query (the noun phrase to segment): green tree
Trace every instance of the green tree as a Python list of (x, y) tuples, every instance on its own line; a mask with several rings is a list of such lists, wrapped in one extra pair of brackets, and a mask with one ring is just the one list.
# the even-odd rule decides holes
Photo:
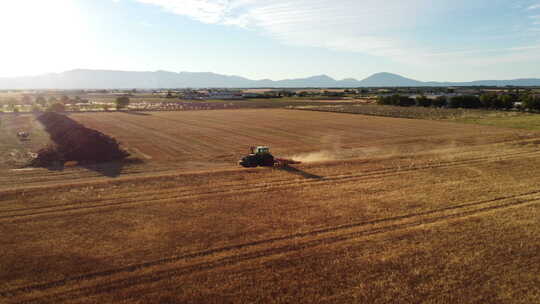
[(523, 108), (525, 108), (529, 110), (538, 111), (540, 110), (540, 97), (532, 95), (533, 94), (528, 94), (523, 96), (522, 96), (521, 100)]
[(416, 106), (427, 107), (428, 107), (432, 105), (432, 100), (423, 95), (420, 95), (416, 97), (415, 102)]
[(412, 98), (408, 96), (399, 96), (397, 104), (399, 106), (407, 107), (416, 105), (415, 104), (415, 99)]
[(499, 108), (506, 109), (511, 109), (513, 108), (516, 101), (516, 100), (515, 96), (507, 94), (502, 94), (504, 95), (499, 95), (497, 99), (497, 106), (498, 104)]
[(476, 96), (472, 95), (465, 95), (461, 96), (455, 96), (449, 99), (448, 106), (451, 108), (480, 108), (481, 106), (480, 98)]
[(5, 103), (8, 107), (8, 108), (12, 109), (14, 107), (18, 104), (17, 100), (14, 98), (9, 98)]
[(382, 105), (391, 105), (391, 100), (390, 96), (378, 96), (377, 99), (377, 104)]
[(24, 95), (21, 100), (22, 104), (29, 105), (31, 105), (33, 103), (32, 98), (28, 95)]
[(378, 99), (378, 103), (382, 105), (398, 105), (399, 103), (399, 101), (400, 95), (396, 94), (389, 96), (379, 96)]
[(117, 110), (120, 110), (125, 108), (129, 105), (130, 101), (129, 97), (123, 96), (116, 98), (115, 102)]
[(47, 110), (49, 112), (65, 112), (66, 109), (64, 104), (60, 102), (56, 102), (48, 107)]
[(44, 97), (40, 95), (41, 96), (36, 97), (35, 103), (39, 104), (41, 106), (46, 106), (47, 102), (45, 98)]
[(377, 103), (383, 105), (388, 105), (401, 106), (406, 107), (415, 105), (415, 99), (412, 98), (408, 96), (402, 96), (398, 94), (395, 94), (391, 96), (379, 96), (378, 99)]
[(35, 104), (33, 104), (31, 108), (31, 111), (34, 112), (41, 112), (42, 110), (42, 109), (39, 105)]
[(486, 93), (488, 94), (482, 94), (480, 97), (480, 102), (483, 108), (497, 108), (497, 95), (490, 93)]
[(66, 104), (70, 103), (70, 98), (66, 95), (62, 95), (60, 98), (60, 102), (64, 103), (62, 104)]
[(445, 107), (447, 104), (447, 97), (443, 95), (442, 95), (440, 96), (439, 96), (432, 101), (432, 105), (436, 107)]

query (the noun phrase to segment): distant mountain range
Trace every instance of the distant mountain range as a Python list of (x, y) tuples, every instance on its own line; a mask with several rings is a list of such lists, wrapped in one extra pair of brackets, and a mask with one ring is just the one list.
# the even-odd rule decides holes
[(289, 79), (274, 81), (269, 79), (253, 80), (238, 76), (231, 76), (205, 72), (182, 72), (178, 73), (165, 71), (145, 72), (112, 71), (106, 70), (87, 70), (79, 69), (60, 73), (48, 74), (28, 77), (0, 78), (0, 89), (121, 89), (134, 88), (143, 89), (168, 88), (270, 88), (347, 87), (396, 87), (447, 86), (540, 86), (540, 79), (488, 80), (484, 80), (468, 82), (424, 82), (389, 73), (378, 73), (362, 80), (358, 80), (351, 78), (336, 80), (326, 75), (313, 76), (307, 78)]

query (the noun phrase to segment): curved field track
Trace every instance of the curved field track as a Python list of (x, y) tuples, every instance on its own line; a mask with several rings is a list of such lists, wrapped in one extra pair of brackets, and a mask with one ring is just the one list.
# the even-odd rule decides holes
[[(0, 201), (0, 303), (406, 303), (536, 303), (540, 302), (540, 152), (537, 135), (503, 129), (410, 120), (375, 119), (343, 114), (324, 114), (276, 110), (268, 111), (241, 111), (188, 113), (156, 113), (156, 117), (125, 114), (86, 114), (76, 118), (95, 127), (110, 135), (120, 138), (125, 145), (153, 157), (144, 164), (123, 164), (114, 178), (105, 174), (112, 164), (89, 168), (72, 167), (61, 170), (9, 171), (9, 176), (1, 176)], [(254, 138), (255, 143), (267, 143), (279, 151), (288, 151), (285, 143), (298, 142), (292, 153), (319, 152), (317, 157), (338, 154), (329, 161), (306, 163), (287, 169), (241, 169), (225, 163), (210, 170), (205, 161), (237, 143), (249, 145), (241, 135), (229, 142), (213, 140), (217, 121), (222, 121), (223, 135), (232, 131)], [(160, 159), (143, 144), (144, 117), (154, 123), (168, 115), (190, 127), (183, 133), (171, 127), (161, 133), (152, 128), (157, 150), (159, 139), (173, 138), (163, 142), (164, 152), (182, 148), (188, 154), (170, 155)], [(277, 133), (259, 136), (248, 127), (255, 122), (258, 115), (262, 125), (279, 120)], [(323, 126), (328, 126), (328, 137), (338, 129), (343, 130), (338, 146), (325, 146)], [(208, 138), (190, 141), (188, 135), (196, 131), (196, 116)], [(125, 123), (139, 126), (119, 132), (112, 120), (127, 116)], [(307, 139), (297, 139), (295, 134), (305, 134)], [(225, 113), (236, 113), (233, 119)]]

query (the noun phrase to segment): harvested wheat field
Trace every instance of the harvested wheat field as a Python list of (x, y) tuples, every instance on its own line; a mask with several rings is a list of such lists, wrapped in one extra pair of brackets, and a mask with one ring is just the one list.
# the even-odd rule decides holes
[(375, 147), (398, 151), (415, 149), (424, 150), (428, 147), (440, 147), (444, 145), (472, 145), (505, 141), (524, 135), (521, 132), (449, 123), (327, 113), (305, 112), (289, 110), (218, 110), (214, 111), (163, 112), (143, 114), (112, 113), (100, 114), (75, 114), (70, 117), (89, 127), (113, 136), (143, 158), (159, 162), (199, 161), (220, 163), (228, 165), (233, 164), (239, 156), (246, 153), (250, 145), (262, 144), (271, 146), (274, 154), (292, 156), (298, 154), (321, 151), (336, 152), (332, 158), (342, 158), (352, 156), (363, 156)]
[[(121, 165), (114, 179), (96, 168), (73, 167), (60, 170), (6, 171), (0, 193), (0, 302), (13, 303), (463, 303), (540, 303), (540, 145), (539, 133), (441, 122), (330, 113), (277, 110), (233, 110), (225, 111), (164, 112), (139, 115), (121, 113), (79, 114), (69, 116), (86, 126), (117, 138), (128, 150), (146, 162)], [(238, 169), (234, 163), (253, 144), (268, 144), (275, 155), (292, 156), (308, 161), (288, 169)]]

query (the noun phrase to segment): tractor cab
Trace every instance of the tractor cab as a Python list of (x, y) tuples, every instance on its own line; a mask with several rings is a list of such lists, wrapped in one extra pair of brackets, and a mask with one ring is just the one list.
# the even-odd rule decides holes
[(270, 151), (269, 147), (265, 146), (258, 146), (254, 147), (251, 147), (251, 154), (269, 154), (270, 152)]

